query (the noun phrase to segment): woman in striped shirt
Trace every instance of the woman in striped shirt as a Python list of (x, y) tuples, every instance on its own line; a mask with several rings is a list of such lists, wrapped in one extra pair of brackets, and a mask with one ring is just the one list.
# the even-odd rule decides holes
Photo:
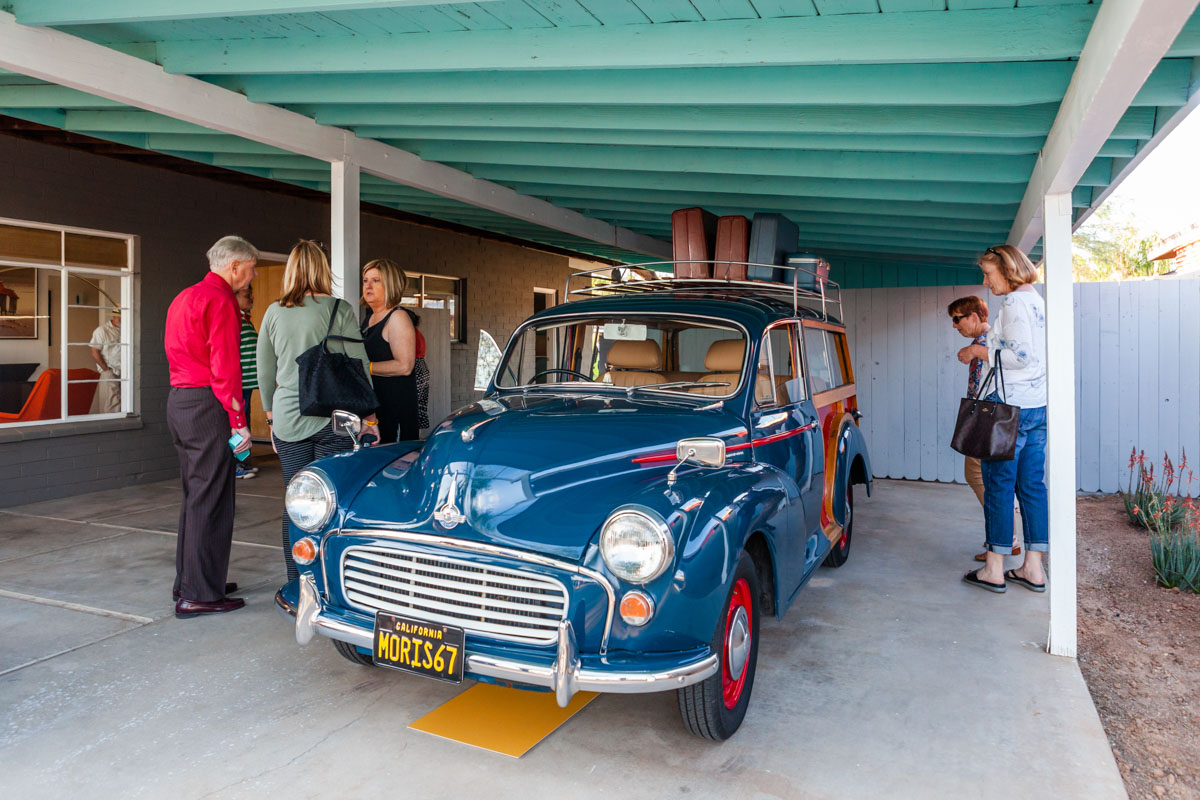
[[(240, 357), (242, 373), (242, 385), (243, 407), (248, 421), (250, 414), (250, 402), (253, 391), (258, 388), (257, 377), (256, 352), (258, 335), (251, 320), (251, 314), (254, 300), (252, 284), (236, 293), (241, 319), (240, 342)], [(252, 464), (252, 455), (247, 453), (247, 458), (236, 465), (235, 476), (240, 479), (252, 479), (259, 469)]]

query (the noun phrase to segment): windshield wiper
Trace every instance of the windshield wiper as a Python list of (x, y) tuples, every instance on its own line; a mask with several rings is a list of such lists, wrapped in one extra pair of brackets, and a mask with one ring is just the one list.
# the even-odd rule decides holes
[(703, 382), (699, 381), (677, 381), (673, 382), (629, 386), (625, 388), (628, 397), (632, 397), (634, 391), (639, 390), (659, 390), (673, 388), (693, 388), (700, 387), (704, 388), (724, 386), (730, 386), (729, 382), (707, 381)]

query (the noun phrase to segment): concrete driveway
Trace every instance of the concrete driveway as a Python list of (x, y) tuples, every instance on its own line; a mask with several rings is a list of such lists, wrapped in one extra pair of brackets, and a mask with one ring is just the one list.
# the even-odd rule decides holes
[(719, 745), (688, 736), (679, 722), (674, 694), (601, 696), (519, 761), (408, 730), (406, 725), (456, 695), (462, 688), (347, 663), (321, 638), (301, 649), (271, 601), (284, 573), (279, 544), (282, 487), (277, 468), (265, 467), (257, 480), (240, 482), (231, 578), (242, 585), (248, 608), (219, 617), (175, 620), (171, 599), (179, 487), (167, 482), (0, 510), (0, 780), (5, 798), (189, 798), (393, 796), (420, 798), (660, 797), (767, 798), (1123, 798), (1127, 795), (1077, 664), (1042, 652), (1048, 624), (1048, 598), (1014, 587), (1000, 597), (960, 583), (980, 540), (981, 514), (969, 488), (878, 480), (874, 498), (860, 497), (851, 561), (839, 570), (821, 570), (782, 621), (765, 621), (753, 701), (744, 724), (734, 739)]

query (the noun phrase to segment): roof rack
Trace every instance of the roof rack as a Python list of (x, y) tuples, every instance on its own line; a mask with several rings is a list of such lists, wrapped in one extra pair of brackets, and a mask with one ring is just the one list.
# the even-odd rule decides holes
[[(565, 302), (591, 297), (639, 294), (693, 292), (702, 293), (722, 292), (746, 297), (768, 297), (775, 299), (791, 300), (795, 316), (802, 307), (817, 313), (825, 321), (829, 321), (831, 311), (835, 309), (840, 320), (842, 315), (841, 286), (815, 271), (795, 265), (763, 264), (748, 262), (680, 260), (643, 263), (621, 267), (603, 268), (574, 273), (568, 276), (564, 298)], [(734, 280), (726, 278), (702, 278), (648, 277), (643, 274), (658, 266), (670, 266), (674, 272), (675, 264), (730, 265), (792, 271), (790, 283), (756, 280)], [(801, 286), (801, 278), (806, 275), (811, 277), (804, 280), (812, 286)], [(583, 283), (572, 289), (572, 282)]]

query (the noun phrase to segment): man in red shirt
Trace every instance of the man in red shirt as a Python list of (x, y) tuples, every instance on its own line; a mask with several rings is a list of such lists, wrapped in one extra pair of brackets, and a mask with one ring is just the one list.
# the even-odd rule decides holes
[(249, 450), (251, 442), (242, 396), (240, 350), (240, 317), (235, 293), (252, 282), (259, 253), (249, 241), (232, 235), (218, 240), (207, 253), (210, 270), (203, 280), (183, 290), (170, 305), (166, 321), (164, 344), (169, 366), (171, 388), (167, 404), (167, 420), (179, 458), (183, 493), (177, 540), (177, 572), (173, 592), (176, 618), (231, 611), (244, 606), (243, 600), (226, 596), (238, 587), (226, 581), (233, 533), (235, 460), (230, 450), (231, 433), (242, 436), (233, 453)]

